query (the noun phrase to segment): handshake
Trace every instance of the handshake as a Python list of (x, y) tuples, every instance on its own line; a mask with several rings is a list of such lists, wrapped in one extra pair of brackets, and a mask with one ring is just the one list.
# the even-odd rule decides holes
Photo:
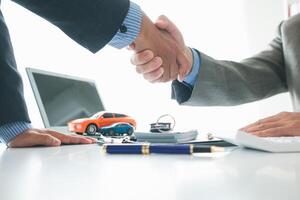
[(163, 82), (167, 82), (177, 79), (182, 82), (184, 78), (190, 71), (193, 63), (193, 58), (191, 50), (185, 45), (182, 35), (176, 26), (165, 16), (160, 16), (155, 24), (144, 14), (140, 33), (134, 42), (128, 47), (135, 52), (131, 60), (131, 63), (136, 66), (137, 73), (141, 74), (147, 80), (152, 83)]

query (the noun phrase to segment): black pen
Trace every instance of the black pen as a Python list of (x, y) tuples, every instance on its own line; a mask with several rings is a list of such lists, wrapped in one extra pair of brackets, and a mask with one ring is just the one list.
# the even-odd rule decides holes
[(114, 154), (145, 154), (145, 155), (153, 153), (164, 154), (184, 154), (203, 153), (207, 153), (224, 152), (224, 148), (215, 146), (202, 146), (190, 144), (153, 144), (145, 143), (143, 144), (105, 144), (102, 146), (103, 150), (105, 153)]

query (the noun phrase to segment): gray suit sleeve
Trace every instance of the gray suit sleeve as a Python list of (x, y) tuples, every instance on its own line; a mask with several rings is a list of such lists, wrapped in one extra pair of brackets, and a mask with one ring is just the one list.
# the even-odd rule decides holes
[(269, 48), (252, 57), (239, 62), (226, 61), (216, 60), (200, 52), (201, 60), (201, 64), (199, 76), (189, 99), (181, 104), (183, 105), (200, 106), (230, 106), (242, 104), (266, 98), (279, 93), (286, 92), (287, 90), (286, 75), (283, 56), (283, 50), (281, 38), (281, 26), (279, 25), (277, 37), (269, 44)]

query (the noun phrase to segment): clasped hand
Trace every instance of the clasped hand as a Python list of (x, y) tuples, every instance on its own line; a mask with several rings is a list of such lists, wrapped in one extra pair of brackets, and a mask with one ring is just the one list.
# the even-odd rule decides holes
[(154, 25), (149, 18), (145, 15), (142, 22), (141, 31), (139, 35), (132, 45), (130, 45), (130, 49), (134, 50), (136, 54), (132, 57), (131, 61), (133, 65), (136, 65), (136, 69), (137, 73), (142, 74), (145, 79), (152, 83), (159, 82), (165, 82), (177, 79), (182, 80), (186, 75), (190, 71), (192, 63), (192, 55), (189, 49), (185, 48), (182, 36), (174, 24), (169, 21), (165, 16), (161, 16)]

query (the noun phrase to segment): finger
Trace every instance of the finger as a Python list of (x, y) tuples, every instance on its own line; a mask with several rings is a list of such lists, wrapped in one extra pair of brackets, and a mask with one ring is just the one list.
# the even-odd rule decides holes
[(172, 35), (174, 34), (177, 35), (179, 31), (178, 30), (178, 29), (174, 23), (165, 16), (163, 15), (161, 15), (155, 23), (156, 26), (160, 29), (166, 30), (168, 32)]
[(127, 49), (130, 50), (134, 50), (136, 45), (135, 44), (134, 42), (128, 46)]
[(63, 134), (52, 130), (46, 130), (45, 132), (57, 138), (64, 144), (90, 144), (94, 142), (89, 138), (86, 138), (82, 136), (70, 135)]
[(279, 122), (264, 122), (266, 123), (261, 123), (257, 125), (253, 126), (250, 127), (242, 131), (249, 132), (254, 132), (261, 131), (274, 128), (281, 127), (283, 126), (283, 123)]
[(183, 81), (186, 75), (188, 74), (189, 70), (189, 62), (185, 55), (181, 53), (180, 52), (177, 56), (177, 61), (179, 68), (178, 80), (181, 81)]
[(276, 115), (269, 117), (259, 120), (255, 122), (240, 129), (240, 130), (248, 132), (245, 130), (249, 130), (248, 129), (253, 127), (258, 126), (261, 124), (266, 123), (275, 122), (279, 120), (278, 116)]
[(164, 69), (161, 67), (156, 70), (149, 73), (147, 73), (143, 74), (144, 78), (150, 82), (152, 83), (159, 82), (159, 80), (162, 76), (164, 72)]
[(256, 135), (263, 137), (276, 137), (293, 136), (298, 136), (300, 135), (299, 132), (300, 128), (298, 119), (293, 121), (288, 121), (282, 122), (282, 124), (281, 126), (268, 129), (261, 131), (257, 131), (250, 133)]
[(142, 51), (133, 55), (131, 59), (131, 63), (134, 65), (142, 65), (147, 63), (153, 59), (154, 55), (152, 51), (150, 50), (146, 50)]
[(160, 16), (155, 23), (155, 26), (160, 29), (168, 31), (166, 30), (169, 25), (168, 23), (170, 22), (163, 19), (162, 18), (161, 16)]
[(154, 58), (149, 62), (143, 65), (138, 65), (136, 68), (137, 73), (142, 74), (148, 73), (154, 71), (159, 68), (162, 64), (163, 63), (161, 58), (160, 57), (156, 57)]
[[(85, 138), (89, 140), (93, 143), (97, 143), (98, 140), (95, 138), (87, 136), (84, 136)], [(76, 134), (75, 136), (77, 136)], [(79, 137), (81, 137), (80, 135)]]
[(260, 137), (273, 137), (286, 136), (286, 134), (284, 134), (285, 128), (283, 127), (279, 127), (275, 128), (271, 128), (266, 130), (261, 131), (251, 132), (249, 133)]
[(163, 63), (163, 66), (161, 67), (163, 70), (163, 71), (162, 75), (158, 78), (156, 78), (152, 81), (149, 82), (156, 83), (164, 83), (169, 81), (172, 80), (171, 74), (172, 76), (172, 71), (173, 69), (168, 66), (169, 65)]
[(48, 134), (44, 134), (38, 133), (35, 139), (36, 143), (36, 145), (49, 146), (59, 146), (61, 145), (61, 141), (59, 139), (52, 136)]
[[(80, 138), (79, 143), (78, 141), (77, 144), (90, 144), (98, 142), (96, 141), (98, 140), (92, 137), (82, 136), (81, 136), (74, 134), (70, 135), (66, 135), (71, 137), (74, 138)], [(76, 143), (72, 143), (72, 144), (76, 144)]]
[(267, 117), (258, 121), (260, 121), (260, 123), (271, 122), (278, 121), (279, 118), (281, 118), (277, 115), (272, 116), (268, 117)]
[(169, 77), (166, 81), (165, 79), (165, 82), (169, 81), (173, 81), (174, 80), (178, 77), (179, 73), (179, 66), (176, 61), (176, 59), (173, 64), (170, 65), (169, 73)]

